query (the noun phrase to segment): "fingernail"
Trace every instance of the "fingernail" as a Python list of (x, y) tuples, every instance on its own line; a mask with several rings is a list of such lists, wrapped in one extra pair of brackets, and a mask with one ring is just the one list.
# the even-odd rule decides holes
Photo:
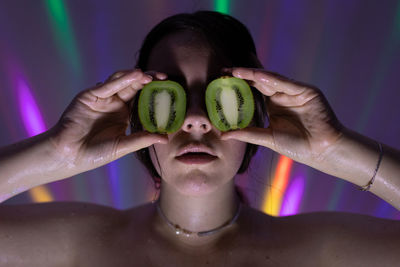
[(153, 77), (149, 75), (148, 75), (144, 76), (144, 78), (142, 80), (143, 82), (148, 83), (152, 81), (153, 79)]
[(233, 75), (239, 78), (243, 78), (243, 76), (241, 72), (239, 71), (234, 71), (236, 72), (232, 73)]
[(167, 77), (167, 75), (163, 73), (159, 73), (161, 74), (158, 74), (158, 78), (162, 80), (166, 79)]

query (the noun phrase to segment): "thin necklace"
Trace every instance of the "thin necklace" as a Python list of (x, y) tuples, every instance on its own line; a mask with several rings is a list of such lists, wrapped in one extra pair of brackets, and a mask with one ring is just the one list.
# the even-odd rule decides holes
[(162, 211), (159, 202), (161, 201), (157, 201), (156, 205), (157, 209), (158, 212), (166, 223), (174, 230), (177, 235), (181, 235), (182, 234), (188, 237), (195, 235), (199, 236), (200, 237), (204, 236), (211, 235), (233, 224), (237, 219), (240, 213), (242, 204), (239, 201), (239, 204), (236, 213), (233, 218), (228, 221), (222, 225), (218, 227), (211, 230), (198, 232), (193, 232), (183, 228), (176, 224), (174, 224), (170, 221), (168, 219)]

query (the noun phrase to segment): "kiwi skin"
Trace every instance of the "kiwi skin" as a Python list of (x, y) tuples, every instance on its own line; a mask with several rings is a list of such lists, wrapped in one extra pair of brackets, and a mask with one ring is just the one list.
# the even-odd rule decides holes
[[(254, 98), (250, 87), (247, 82), (239, 78), (227, 76), (224, 76), (212, 81), (207, 87), (205, 99), (208, 115), (213, 125), (218, 129), (223, 132), (231, 130), (241, 129), (247, 127), (252, 120), (254, 113)], [(238, 118), (237, 123), (233, 125), (229, 124), (223, 113), (220, 99), (221, 91), (225, 88), (230, 88), (236, 91), (238, 107)]]
[[(180, 129), (184, 121), (185, 116), (186, 112), (186, 95), (185, 91), (179, 83), (169, 80), (163, 81), (153, 81), (145, 85), (142, 89), (139, 96), (138, 105), (138, 110), (139, 118), (145, 130), (152, 133), (158, 133), (167, 134), (175, 132)], [(172, 99), (171, 103), (170, 112), (170, 120), (165, 128), (157, 127), (155, 120), (154, 110), (150, 110), (154, 107), (152, 101), (154, 101), (155, 94), (165, 90), (170, 94)]]

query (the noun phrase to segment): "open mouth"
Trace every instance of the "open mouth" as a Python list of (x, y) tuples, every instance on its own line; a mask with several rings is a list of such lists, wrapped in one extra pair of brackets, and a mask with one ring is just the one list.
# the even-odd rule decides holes
[(205, 164), (211, 162), (219, 157), (203, 152), (188, 152), (176, 157), (176, 159), (183, 163), (188, 164)]

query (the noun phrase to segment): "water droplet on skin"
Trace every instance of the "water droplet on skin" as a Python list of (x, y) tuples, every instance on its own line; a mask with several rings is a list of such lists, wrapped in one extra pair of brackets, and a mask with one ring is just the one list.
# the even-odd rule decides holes
[(94, 159), (94, 163), (96, 163), (100, 161), (104, 161), (104, 159), (102, 155), (101, 157)]

